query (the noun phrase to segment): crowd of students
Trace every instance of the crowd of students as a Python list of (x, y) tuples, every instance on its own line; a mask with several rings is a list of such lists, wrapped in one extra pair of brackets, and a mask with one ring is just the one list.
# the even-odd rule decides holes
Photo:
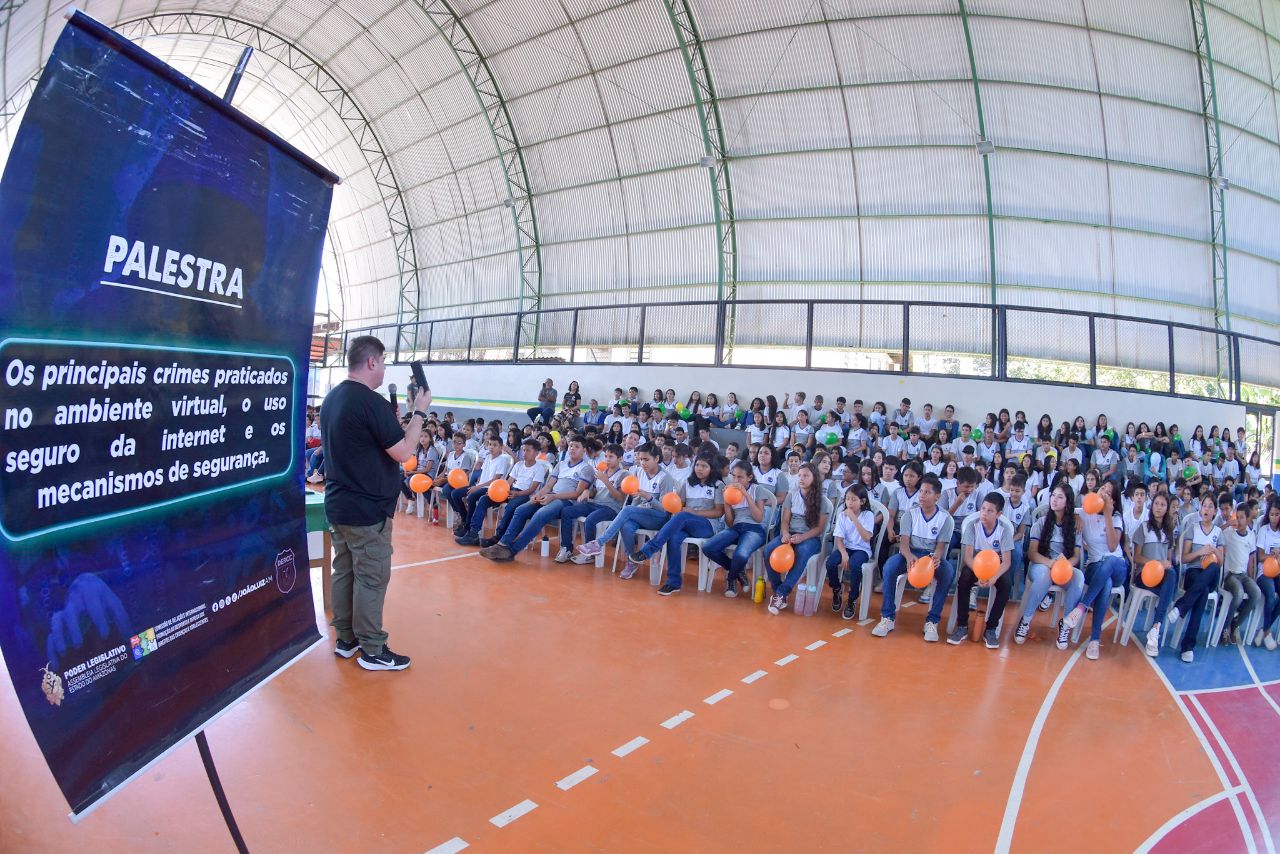
[[(1113, 589), (1145, 588), (1140, 569), (1155, 560), (1167, 570), (1151, 591), (1157, 597), (1146, 651), (1156, 656), (1163, 634), (1185, 619), (1180, 655), (1191, 662), (1207, 598), (1220, 588), (1233, 596), (1222, 639), (1276, 647), (1277, 581), (1261, 571), (1267, 557), (1280, 557), (1280, 506), (1245, 439), (1245, 430), (1197, 426), (1186, 436), (1177, 425), (1130, 423), (1118, 432), (1104, 416), (1056, 423), (1045, 413), (1033, 425), (1022, 411), (988, 413), (975, 424), (958, 421), (951, 404), (937, 418), (930, 403), (917, 415), (905, 397), (895, 408), (838, 398), (829, 409), (820, 395), (755, 398), (743, 409), (735, 396), (692, 393), (682, 404), (670, 388), (642, 403), (635, 390), (616, 389), (607, 407), (583, 399), (572, 382), (559, 413), (537, 407), (529, 424), (431, 418), (424, 432), (416, 470), (405, 477), (405, 499), (414, 499), (408, 478), (426, 472), (455, 517), (454, 537), (493, 561), (511, 561), (554, 524), (560, 529), (556, 563), (590, 563), (615, 538), (624, 560), (622, 580), (665, 551), (666, 578), (657, 593), (669, 596), (683, 587), (683, 542), (694, 537), (707, 558), (727, 571), (726, 597), (743, 592), (752, 558), (760, 550), (769, 583), (768, 612), (782, 612), (813, 557), (823, 560), (833, 610), (852, 620), (877, 541), (883, 596), (875, 637), (895, 630), (898, 579), (921, 557), (930, 557), (934, 581), (918, 600), (928, 605), (923, 638), (936, 643), (947, 595), (956, 584), (956, 626), (946, 640), (963, 642), (979, 588), (988, 590), (993, 617), (983, 636), (989, 648), (999, 647), (999, 621), (1014, 593), (1022, 593), (1014, 642), (1025, 643), (1033, 617), (1062, 597), (1056, 644), (1063, 650), (1089, 611), (1093, 614), (1085, 655), (1095, 660)], [(983, 580), (974, 571), (975, 557), (986, 550), (1000, 556), (995, 577)], [(784, 544), (794, 551), (790, 569), (776, 572), (770, 557)], [(498, 479), (509, 482), (505, 501), (491, 500), (489, 486)], [(1070, 579), (1055, 584), (1053, 566), (1061, 558), (1070, 568)], [(500, 503), (495, 531), (482, 538), (486, 515)], [(711, 436), (713, 426), (739, 431), (723, 445)], [(465, 472), (465, 486), (447, 483), (453, 470)], [(1084, 511), (1090, 493), (1102, 501), (1097, 512)], [(582, 521), (583, 541), (573, 549), (577, 522)], [(1261, 627), (1249, 638), (1240, 634), (1253, 623)]]

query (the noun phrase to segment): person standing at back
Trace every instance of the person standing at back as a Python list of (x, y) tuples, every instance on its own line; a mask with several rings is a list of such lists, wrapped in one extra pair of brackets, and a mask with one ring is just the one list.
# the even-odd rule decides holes
[(383, 628), (383, 608), (391, 571), (392, 523), (402, 473), (401, 464), (414, 455), (432, 398), (429, 390), (418, 389), (407, 427), (402, 428), (387, 400), (376, 392), (385, 376), (385, 346), (374, 336), (359, 336), (350, 343), (347, 354), (348, 377), (328, 393), (321, 409), (322, 442), (326, 450), (325, 512), (333, 534), (334, 549), (332, 590), (333, 626), (337, 632), (336, 655), (351, 659), (360, 650), (359, 665), (368, 670), (406, 670), (410, 657), (394, 653), (387, 644), (388, 635)]

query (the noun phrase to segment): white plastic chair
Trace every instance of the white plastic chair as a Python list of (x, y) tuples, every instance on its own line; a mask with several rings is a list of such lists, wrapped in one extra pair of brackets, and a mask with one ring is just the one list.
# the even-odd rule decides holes
[(859, 621), (867, 620), (869, 613), (871, 596), (873, 591), (876, 573), (881, 569), (879, 558), (888, 529), (889, 517), (889, 511), (887, 507), (872, 497), (869, 501), (870, 510), (881, 520), (878, 529), (873, 531), (874, 537), (872, 553), (870, 557), (863, 567), (863, 575), (859, 607)]

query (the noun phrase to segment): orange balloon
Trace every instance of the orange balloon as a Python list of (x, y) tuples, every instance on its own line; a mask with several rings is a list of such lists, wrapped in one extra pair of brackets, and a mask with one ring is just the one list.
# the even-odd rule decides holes
[(635, 495), (639, 490), (639, 479), (634, 475), (628, 475), (622, 479), (619, 489), (626, 495)]
[(1059, 557), (1051, 566), (1050, 573), (1051, 581), (1058, 586), (1065, 586), (1070, 583), (1074, 574), (1074, 570), (1064, 557)]
[(787, 572), (793, 568), (795, 561), (795, 551), (792, 545), (788, 544), (781, 544), (770, 553), (769, 560), (770, 565), (776, 572), (783, 573)]
[(1207, 569), (1216, 561), (1216, 557), (1213, 555), (1204, 555), (1201, 559), (1200, 564), (1203, 569)]
[(1001, 561), (1000, 557), (994, 550), (986, 549), (975, 555), (972, 568), (975, 575), (979, 580), (989, 581), (999, 572)]
[(1150, 560), (1144, 564), (1141, 573), (1141, 577), (1143, 584), (1150, 588), (1157, 587), (1163, 580), (1165, 573), (1165, 569), (1162, 563), (1156, 560)]
[(1093, 515), (1099, 514), (1103, 511), (1105, 504), (1101, 496), (1095, 493), (1087, 493), (1082, 500), (1082, 507), (1085, 513)]
[(491, 501), (498, 503), (502, 503), (506, 501), (510, 495), (511, 487), (510, 482), (504, 479), (499, 479), (494, 481), (489, 485), (487, 493)]
[(405, 472), (411, 474), (417, 469), (417, 456), (415, 455), (404, 461), (402, 465)]
[(607, 462), (602, 460), (596, 465), (596, 469), (601, 472), (607, 471), (608, 466)]
[(540, 453), (536, 456), (536, 460), (541, 461), (545, 461), (547, 458), (547, 454), (544, 452)]
[(678, 513), (682, 510), (683, 506), (682, 502), (678, 494), (674, 492), (669, 492), (662, 497), (661, 502), (662, 507), (669, 513), (674, 514)]
[(731, 485), (725, 488), (723, 495), (724, 501), (731, 505), (735, 505), (741, 503), (745, 497), (743, 492), (739, 487)]
[(409, 486), (412, 491), (420, 494), (429, 491), (433, 485), (433, 480), (426, 474), (419, 473), (412, 476), (409, 482)]
[(1273, 556), (1269, 556), (1264, 560), (1262, 569), (1265, 577), (1271, 578), (1275, 578), (1280, 575), (1280, 560)]
[(458, 489), (466, 487), (469, 483), (469, 474), (460, 468), (455, 468), (449, 472), (448, 478), (448, 482), (451, 487)]
[(934, 578), (934, 568), (931, 556), (926, 555), (917, 559), (907, 571), (907, 580), (914, 588), (926, 588)]

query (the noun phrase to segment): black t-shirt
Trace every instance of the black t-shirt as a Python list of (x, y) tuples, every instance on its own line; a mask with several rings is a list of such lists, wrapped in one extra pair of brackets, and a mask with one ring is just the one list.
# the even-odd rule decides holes
[(325, 450), (325, 512), (330, 523), (359, 526), (375, 525), (394, 515), (396, 500), (401, 483), (401, 468), (385, 451), (404, 439), (404, 433), (388, 400), (359, 382), (347, 379), (331, 390), (322, 403), (320, 422), (323, 446)]

